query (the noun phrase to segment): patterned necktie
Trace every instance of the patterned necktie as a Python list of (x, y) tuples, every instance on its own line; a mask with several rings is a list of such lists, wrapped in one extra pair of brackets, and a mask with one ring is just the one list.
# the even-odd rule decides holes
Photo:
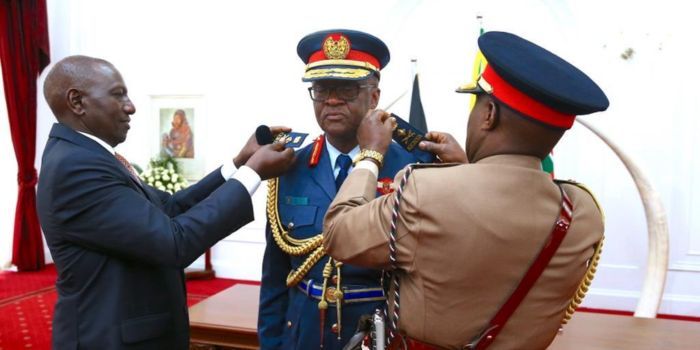
[(140, 182), (139, 178), (134, 169), (128, 160), (121, 155), (115, 152), (114, 156), (119, 160), (119, 161), (128, 171), (134, 180), (138, 183), (140, 183)]
[(336, 185), (336, 189), (339, 189), (342, 184), (348, 175), (348, 171), (352, 163), (351, 159), (348, 155), (342, 154), (336, 159), (336, 166), (340, 168), (340, 170), (337, 176), (335, 181)]

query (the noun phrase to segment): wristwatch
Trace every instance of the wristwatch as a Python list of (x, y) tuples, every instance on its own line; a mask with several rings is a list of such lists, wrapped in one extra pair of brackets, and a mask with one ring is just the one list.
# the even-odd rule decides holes
[(379, 168), (383, 165), (383, 160), (384, 156), (380, 153), (376, 151), (367, 149), (362, 149), (358, 155), (356, 157), (353, 162), (353, 165), (355, 165), (360, 161), (368, 158), (374, 160), (377, 164)]

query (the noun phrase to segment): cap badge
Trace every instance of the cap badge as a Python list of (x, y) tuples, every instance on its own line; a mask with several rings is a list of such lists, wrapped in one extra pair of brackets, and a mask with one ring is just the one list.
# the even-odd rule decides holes
[(323, 51), (327, 59), (345, 59), (350, 51), (350, 43), (348, 39), (343, 35), (339, 35), (338, 41), (333, 39), (332, 35), (330, 35), (323, 41)]

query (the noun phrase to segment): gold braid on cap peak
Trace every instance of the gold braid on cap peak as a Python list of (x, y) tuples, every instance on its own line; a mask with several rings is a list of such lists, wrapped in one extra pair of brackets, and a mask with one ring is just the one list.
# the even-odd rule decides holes
[(330, 59), (326, 60), (322, 60), (311, 63), (306, 65), (305, 70), (307, 71), (310, 69), (322, 66), (343, 66), (363, 68), (368, 70), (375, 71), (380, 71), (377, 67), (368, 62), (362, 61), (351, 60), (343, 59)]
[(282, 224), (280, 219), (278, 205), (279, 178), (268, 180), (267, 213), (274, 241), (284, 253), (294, 256), (300, 256), (309, 254), (305, 261), (295, 270), (290, 271), (286, 281), (287, 287), (294, 287), (300, 282), (309, 271), (325, 254), (322, 245), (322, 234), (318, 234), (314, 236), (304, 239), (297, 239), (289, 235), (289, 233)]

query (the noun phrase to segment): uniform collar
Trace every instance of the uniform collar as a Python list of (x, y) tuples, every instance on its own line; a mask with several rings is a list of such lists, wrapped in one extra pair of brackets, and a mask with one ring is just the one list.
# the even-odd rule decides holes
[(497, 164), (510, 165), (541, 170), (542, 170), (541, 161), (539, 158), (532, 156), (527, 155), (505, 154), (500, 155), (495, 155), (484, 158), (476, 162), (476, 164)]

